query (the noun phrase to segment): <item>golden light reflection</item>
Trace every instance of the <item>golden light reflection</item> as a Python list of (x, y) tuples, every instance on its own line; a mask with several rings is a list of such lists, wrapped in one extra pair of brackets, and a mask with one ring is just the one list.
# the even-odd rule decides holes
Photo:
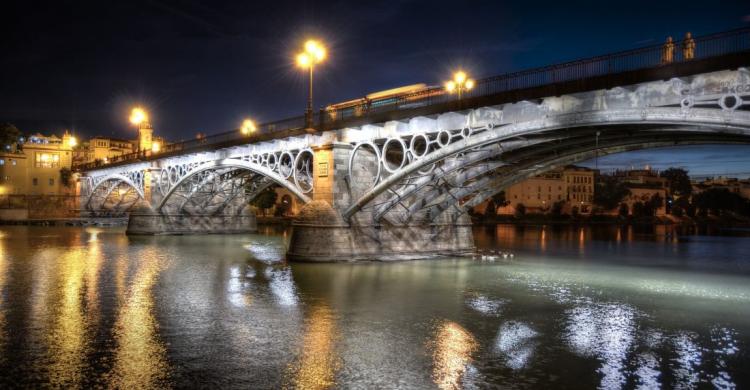
[(82, 250), (74, 250), (64, 254), (57, 269), (57, 282), (53, 296), (57, 302), (52, 305), (54, 318), (47, 335), (47, 344), (51, 361), (49, 365), (49, 379), (53, 387), (79, 387), (84, 378), (82, 370), (87, 347), (86, 342), (86, 335), (87, 325), (82, 302), (84, 287), (84, 278), (86, 267), (86, 252)]
[(474, 337), (466, 330), (455, 322), (445, 321), (436, 331), (433, 348), (433, 379), (439, 388), (444, 389), (456, 389), (461, 388), (461, 380), (466, 370), (466, 366), (472, 361), (472, 353), (478, 348), (478, 344)]
[(289, 366), (287, 370), (288, 383), (287, 388), (308, 389), (326, 389), (335, 386), (335, 375), (341, 365), (339, 357), (335, 354), (335, 337), (336, 331), (335, 322), (330, 309), (324, 306), (313, 307), (308, 319), (304, 337), (301, 358), (294, 364)]
[(543, 226), (541, 231), (540, 240), (540, 248), (542, 252), (546, 252), (547, 243), (546, 230), (546, 226)]
[[(5, 346), (7, 342), (7, 338), (5, 314), (4, 304), (3, 300), (4, 294), (0, 293), (0, 365), (1, 364), (5, 363), (6, 359)], [(5, 237), (3, 232), (0, 232), (0, 292), (4, 290), (6, 282), (6, 275), (8, 271), (8, 263), (7, 256), (4, 245), (5, 245), (4, 240)]]
[(160, 273), (165, 267), (161, 259), (155, 251), (149, 251), (139, 256), (139, 263), (126, 297), (119, 311), (114, 330), (117, 346), (114, 359), (114, 365), (110, 379), (110, 387), (121, 388), (160, 388), (168, 386), (170, 374), (169, 365), (166, 359), (166, 351), (158, 336), (158, 326), (154, 313), (154, 299), (152, 295), (152, 291)]

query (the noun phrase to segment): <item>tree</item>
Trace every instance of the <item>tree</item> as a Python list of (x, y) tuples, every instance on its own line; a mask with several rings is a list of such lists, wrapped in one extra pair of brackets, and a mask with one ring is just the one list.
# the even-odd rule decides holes
[(256, 207), (257, 207), (263, 211), (263, 215), (265, 216), (268, 209), (269, 209), (275, 205), (277, 197), (276, 191), (272, 187), (268, 187), (259, 194), (249, 203)]
[(688, 171), (680, 168), (670, 168), (661, 172), (660, 176), (667, 179), (667, 184), (671, 192), (669, 193), (680, 196), (689, 196), (692, 192), (692, 185), (688, 175)]
[(4, 149), (14, 144), (18, 143), (19, 138), (21, 135), (20, 131), (12, 124), (8, 123), (0, 124), (0, 146)]
[(516, 205), (515, 212), (515, 216), (518, 218), (525, 216), (526, 212), (526, 208), (524, 204), (523, 203), (519, 203)]
[(709, 212), (715, 215), (719, 215), (724, 211), (729, 211), (743, 215), (750, 215), (750, 201), (735, 193), (731, 192), (725, 188), (711, 188), (693, 196), (693, 203), (699, 210), (700, 216), (706, 216)]
[(619, 180), (616, 176), (603, 175), (597, 180), (593, 203), (601, 207), (606, 210), (613, 210), (630, 192), (626, 185)]
[(654, 193), (651, 197), (648, 202), (651, 211), (650, 215), (654, 215), (657, 210), (663, 206), (664, 202), (664, 198), (658, 193)]
[(619, 207), (618, 214), (619, 215), (623, 217), (628, 217), (629, 213), (629, 208), (627, 204), (625, 203), (621, 203)]
[(66, 167), (60, 169), (60, 181), (66, 188), (70, 188), (72, 184), (71, 180), (72, 176), (72, 173), (70, 169)]

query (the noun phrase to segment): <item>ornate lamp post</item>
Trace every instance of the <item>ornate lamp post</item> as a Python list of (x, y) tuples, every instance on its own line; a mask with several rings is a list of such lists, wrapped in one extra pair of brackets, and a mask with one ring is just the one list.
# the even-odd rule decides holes
[(313, 95), (313, 70), (315, 65), (325, 60), (327, 54), (324, 46), (315, 40), (308, 40), (304, 45), (304, 51), (298, 54), (296, 58), (296, 63), (300, 68), (309, 70), (309, 92), (305, 116), (306, 128), (312, 129), (313, 123), (313, 111), (312, 107)]
[(463, 71), (459, 71), (454, 74), (453, 80), (447, 81), (445, 84), (445, 88), (447, 92), (452, 93), (457, 93), (459, 102), (462, 98), (463, 93), (469, 91), (474, 87), (475, 83), (473, 79), (468, 78), (467, 74)]
[(240, 130), (241, 134), (245, 135), (249, 135), (253, 133), (257, 130), (257, 128), (254, 122), (250, 119), (245, 119), (242, 123)]

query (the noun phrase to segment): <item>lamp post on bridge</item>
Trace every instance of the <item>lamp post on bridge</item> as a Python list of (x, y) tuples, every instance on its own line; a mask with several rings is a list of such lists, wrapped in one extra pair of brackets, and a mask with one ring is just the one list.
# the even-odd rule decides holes
[(445, 90), (451, 94), (455, 92), (458, 96), (459, 106), (461, 101), (463, 93), (470, 91), (475, 86), (475, 81), (467, 76), (467, 74), (463, 71), (458, 71), (454, 73), (453, 80), (447, 81), (445, 84)]
[(300, 68), (309, 70), (309, 91), (307, 105), (305, 113), (305, 121), (306, 129), (311, 132), (313, 131), (313, 71), (315, 64), (321, 63), (326, 57), (326, 48), (320, 43), (314, 40), (308, 40), (304, 45), (304, 51), (297, 55), (296, 62)]

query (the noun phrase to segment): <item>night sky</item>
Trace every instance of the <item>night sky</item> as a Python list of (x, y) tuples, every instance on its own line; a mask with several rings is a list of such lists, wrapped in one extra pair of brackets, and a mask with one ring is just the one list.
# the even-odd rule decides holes
[[(128, 110), (138, 103), (149, 110), (156, 133), (175, 141), (192, 138), (199, 132), (208, 134), (236, 129), (243, 118), (250, 117), (262, 122), (303, 114), (306, 100), (305, 74), (293, 66), (293, 57), (307, 37), (317, 37), (328, 44), (329, 60), (316, 69), (316, 107), (361, 96), (371, 92), (419, 82), (439, 85), (459, 66), (478, 78), (662, 42), (669, 34), (679, 39), (688, 31), (701, 35), (750, 25), (750, 1), (693, 2), (683, 1), (572, 2), (568, 1), (469, 2), (417, 1), (366, 2), (280, 1), (133, 1), (66, 2), (4, 1), (2, 7), (0, 73), (0, 121), (14, 123), (24, 132), (60, 133), (68, 127), (81, 137), (100, 135), (134, 138), (136, 132), (127, 122)], [(660, 153), (688, 167), (703, 158), (701, 168), (720, 174), (750, 172), (750, 148), (731, 148), (732, 153), (717, 153), (718, 147), (700, 147)], [(660, 152), (637, 152), (639, 164), (658, 161)], [(706, 167), (706, 154), (718, 156), (715, 168)], [(629, 164), (621, 155), (607, 158), (616, 164)]]

